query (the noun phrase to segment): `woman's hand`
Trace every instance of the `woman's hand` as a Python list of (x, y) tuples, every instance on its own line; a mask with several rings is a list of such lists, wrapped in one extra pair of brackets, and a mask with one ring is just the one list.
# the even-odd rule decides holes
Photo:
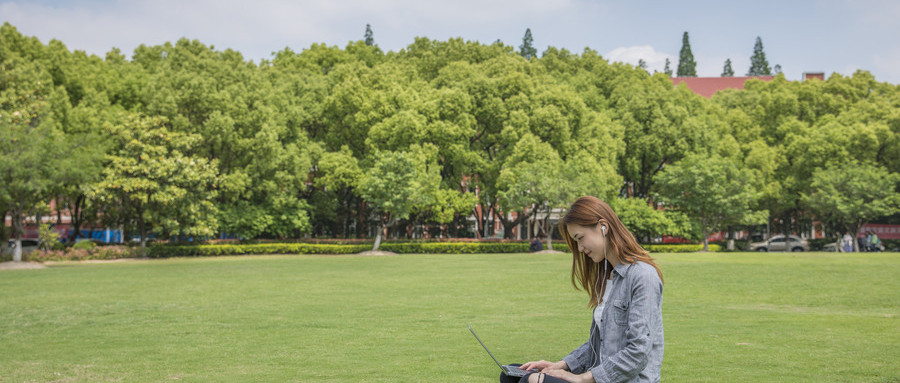
[(543, 371), (544, 374), (558, 378), (573, 383), (590, 383), (594, 382), (594, 380), (591, 372), (589, 371), (583, 374), (576, 375), (568, 371), (563, 370), (559, 369), (548, 369)]
[(563, 361), (557, 362), (555, 363), (544, 360), (539, 361), (533, 361), (523, 364), (520, 368), (524, 370), (536, 369), (540, 371), (544, 371), (546, 369), (565, 369), (569, 366)]

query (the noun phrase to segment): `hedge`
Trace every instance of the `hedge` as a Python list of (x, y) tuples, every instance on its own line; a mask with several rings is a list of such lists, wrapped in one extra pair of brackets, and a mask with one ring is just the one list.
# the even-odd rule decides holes
[[(354, 254), (370, 250), (372, 243), (344, 244), (312, 243), (256, 243), (242, 244), (238, 243), (220, 244), (161, 244), (148, 245), (145, 253), (148, 258), (242, 255), (282, 254)], [(439, 254), (512, 253), (528, 253), (530, 244), (526, 241), (512, 242), (501, 242), (491, 241), (481, 242), (467, 241), (465, 242), (386, 242), (381, 245), (379, 250), (403, 254)], [(51, 261), (134, 258), (141, 255), (140, 247), (122, 246), (99, 246), (89, 249), (70, 249), (54, 251), (35, 251), (24, 255), (25, 261)], [(673, 253), (696, 252), (702, 250), (702, 244), (650, 244), (642, 246), (647, 250), (654, 253)], [(564, 243), (558, 243), (557, 251), (569, 252)], [(720, 245), (709, 244), (709, 251), (720, 251)], [(3, 254), (0, 260), (11, 260), (11, 255)]]
[[(703, 247), (703, 244), (650, 244), (648, 245), (641, 245), (647, 250), (652, 253), (674, 253), (697, 252), (702, 251)], [(721, 251), (720, 245), (715, 244), (708, 244), (708, 252), (717, 252)]]
[[(159, 258), (185, 256), (211, 256), (234, 255), (269, 254), (353, 254), (362, 252), (372, 249), (372, 244), (344, 245), (326, 244), (292, 243), (265, 243), (259, 244), (201, 245), (155, 245), (148, 247), (147, 256), (153, 258)], [(421, 243), (410, 242), (406, 243), (383, 243), (378, 250), (399, 253), (507, 253), (515, 253), (528, 252), (529, 243), (476, 243), (466, 242), (432, 243), (425, 242)]]

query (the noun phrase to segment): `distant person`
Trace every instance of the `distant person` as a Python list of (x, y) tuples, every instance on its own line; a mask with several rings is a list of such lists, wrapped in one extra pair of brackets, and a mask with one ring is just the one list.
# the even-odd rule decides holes
[(868, 240), (871, 251), (881, 251), (881, 242), (876, 233), (872, 231), (869, 231), (869, 238)]
[(860, 252), (861, 251), (866, 252), (870, 251), (869, 244), (869, 234), (867, 233), (868, 234), (862, 236), (858, 238)]
[(848, 231), (844, 235), (841, 242), (842, 244), (842, 248), (844, 252), (852, 252), (853, 250), (853, 239), (850, 235)]
[(530, 247), (530, 252), (535, 252), (542, 251), (543, 247), (542, 243), (538, 237), (535, 237), (533, 241), (531, 242)]
[[(501, 374), (500, 381), (525, 383), (594, 382), (659, 382), (664, 348), (663, 326), (661, 312), (663, 283), (661, 271), (608, 205), (597, 198), (588, 196), (577, 199), (559, 223), (559, 229), (574, 256), (571, 277), (573, 284), (588, 293), (592, 317), (589, 339), (560, 361), (554, 363), (544, 360), (527, 362), (519, 367), (525, 370), (535, 369), (541, 372), (530, 373), (520, 379)], [(552, 338), (552, 328), (539, 330)]]

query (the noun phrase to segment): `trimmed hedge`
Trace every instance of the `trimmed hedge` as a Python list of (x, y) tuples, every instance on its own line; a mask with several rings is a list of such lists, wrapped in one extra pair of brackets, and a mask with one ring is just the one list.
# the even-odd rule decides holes
[[(146, 247), (146, 257), (153, 258), (279, 254), (327, 254), (332, 255), (360, 253), (372, 249), (372, 243), (352, 244), (303, 243), (257, 243), (243, 244), (233, 243), (231, 244), (156, 244)], [(494, 241), (478, 242), (386, 242), (381, 245), (379, 250), (403, 254), (453, 254), (500, 253), (528, 253), (530, 243), (526, 241), (514, 242), (498, 242)], [(57, 251), (35, 251), (24, 255), (24, 260), (41, 262), (46, 261), (112, 259), (140, 257), (141, 249), (136, 246), (99, 246), (88, 249), (69, 248)], [(654, 253), (674, 253), (697, 252), (702, 250), (702, 244), (650, 244), (642, 246), (647, 250)], [(720, 251), (720, 245), (709, 244), (709, 251)], [(558, 243), (557, 250), (569, 252), (564, 243)]]
[[(279, 243), (262, 243), (257, 244), (197, 245), (155, 245), (147, 247), (147, 256), (152, 258), (203, 256), (282, 254), (353, 254), (371, 250), (372, 244), (341, 244)], [(525, 242), (387, 242), (381, 245), (379, 250), (403, 254), (448, 254), (452, 253), (463, 254), (488, 253), (528, 253), (530, 244)], [(661, 253), (686, 252), (697, 252), (702, 250), (702, 244), (673, 244), (669, 245), (643, 245), (650, 252)], [(709, 252), (721, 251), (719, 245), (709, 244)], [(563, 246), (560, 250), (567, 251)]]
[[(703, 250), (703, 244), (649, 244), (647, 245), (642, 245), (642, 247), (652, 253), (675, 253), (698, 252)], [(708, 244), (708, 252), (717, 252), (721, 251), (721, 247), (716, 244)]]
[[(188, 256), (256, 255), (263, 254), (353, 254), (362, 252), (372, 249), (372, 244), (337, 245), (333, 244), (282, 243), (264, 243), (259, 244), (201, 245), (156, 245), (148, 247), (147, 256), (151, 258), (158, 258)], [(380, 246), (379, 250), (405, 254), (416, 253), (508, 253), (528, 252), (529, 243), (476, 243), (466, 242), (432, 243), (424, 242), (422, 243), (384, 243)]]

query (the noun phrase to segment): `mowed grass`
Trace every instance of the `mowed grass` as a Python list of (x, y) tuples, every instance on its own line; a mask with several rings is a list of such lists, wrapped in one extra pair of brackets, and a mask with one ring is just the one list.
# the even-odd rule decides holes
[[(496, 382), (499, 371), (464, 326), (468, 321), (503, 363), (540, 359), (558, 360), (586, 340), (591, 319), (584, 293), (571, 288), (569, 255), (493, 255), (409, 255), (378, 257), (342, 256), (267, 256), (177, 259), (97, 264), (64, 264), (41, 270), (0, 270), (0, 382), (101, 382), (105, 381), (276, 382), (352, 382), (361, 381)], [(665, 382), (900, 382), (900, 254), (774, 254), (740, 253), (736, 254), (656, 254), (666, 279), (663, 309), (666, 345), (662, 375)]]

